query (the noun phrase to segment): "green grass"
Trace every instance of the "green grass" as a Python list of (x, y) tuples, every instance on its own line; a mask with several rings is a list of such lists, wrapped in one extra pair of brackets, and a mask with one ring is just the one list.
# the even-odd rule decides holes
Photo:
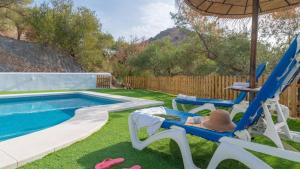
[[(124, 157), (126, 160), (124, 164), (120, 165), (115, 168), (128, 167), (135, 164), (139, 164), (145, 169), (175, 169), (183, 168), (183, 165), (180, 153), (176, 144), (167, 139), (154, 143), (142, 151), (139, 151), (132, 148), (129, 136), (127, 120), (129, 114), (132, 110), (119, 112), (110, 113), (110, 118), (108, 122), (103, 128), (84, 140), (74, 144), (66, 148), (51, 154), (41, 159), (26, 165), (21, 168), (26, 169), (92, 169), (97, 162), (109, 157)], [(216, 144), (194, 136), (188, 136), (194, 160), (196, 165), (202, 168), (206, 168), (217, 146)], [(106, 89), (101, 90), (95, 90), (98, 92), (143, 98), (164, 101), (169, 108), (171, 105), (171, 100), (174, 96), (168, 95), (163, 93), (141, 90)], [(277, 158), (261, 154), (256, 153), (257, 156), (270, 164), (274, 168), (290, 169), (295, 168), (300, 168), (300, 164)], [(227, 160), (220, 164), (219, 168), (224, 168), (228, 169), (237, 168), (247, 168), (237, 161)], [(296, 120), (289, 120), (292, 129), (300, 130), (300, 121)], [(273, 145), (269, 140), (263, 137), (256, 137), (254, 141), (265, 144)], [(289, 142), (292, 146), (298, 150), (300, 150), (300, 144)], [(141, 137), (145, 137), (145, 133), (141, 132)]]

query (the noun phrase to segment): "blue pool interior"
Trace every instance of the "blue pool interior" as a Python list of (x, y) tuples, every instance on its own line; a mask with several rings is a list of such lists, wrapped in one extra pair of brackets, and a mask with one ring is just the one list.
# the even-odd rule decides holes
[(76, 109), (84, 107), (89, 107), (99, 105), (103, 105), (121, 103), (122, 101), (98, 97), (90, 95), (78, 93), (72, 94), (57, 94), (33, 96), (24, 96), (5, 98), (0, 98), (0, 141), (6, 140), (12, 138), (47, 128), (56, 125), (73, 117)]

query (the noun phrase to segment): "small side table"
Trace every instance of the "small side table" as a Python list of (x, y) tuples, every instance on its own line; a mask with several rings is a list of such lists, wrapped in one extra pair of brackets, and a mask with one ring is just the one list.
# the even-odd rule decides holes
[[(231, 86), (227, 88), (230, 89), (237, 91), (244, 92), (248, 92), (254, 96), (255, 96), (255, 93), (259, 91), (260, 91), (261, 87), (256, 88), (252, 88), (241, 86)], [(250, 97), (249, 101), (251, 102), (253, 98)]]

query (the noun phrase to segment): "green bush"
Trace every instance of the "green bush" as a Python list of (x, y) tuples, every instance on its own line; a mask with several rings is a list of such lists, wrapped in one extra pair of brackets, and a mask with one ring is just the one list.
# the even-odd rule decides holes
[(45, 3), (37, 7), (33, 8), (27, 18), (28, 21), (33, 29), (33, 39), (46, 45), (50, 45), (58, 48), (65, 52), (71, 56), (76, 58), (86, 71), (98, 71), (103, 69), (103, 62), (105, 58), (104, 54), (104, 50), (112, 44), (113, 39), (111, 35), (108, 35), (101, 32), (101, 25), (94, 13), (89, 9), (84, 7), (74, 8), (73, 2), (69, 0), (52, 0), (51, 4)]

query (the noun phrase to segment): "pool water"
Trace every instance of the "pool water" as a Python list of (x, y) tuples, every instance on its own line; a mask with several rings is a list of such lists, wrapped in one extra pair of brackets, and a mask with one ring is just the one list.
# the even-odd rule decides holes
[(56, 125), (65, 121), (73, 117), (77, 108), (87, 107), (99, 105), (103, 105), (120, 103), (120, 101), (104, 98), (83, 94), (56, 94), (54, 95), (24, 96), (8, 98), (0, 98), (0, 141), (6, 140), (12, 138), (30, 133), (50, 127)]

